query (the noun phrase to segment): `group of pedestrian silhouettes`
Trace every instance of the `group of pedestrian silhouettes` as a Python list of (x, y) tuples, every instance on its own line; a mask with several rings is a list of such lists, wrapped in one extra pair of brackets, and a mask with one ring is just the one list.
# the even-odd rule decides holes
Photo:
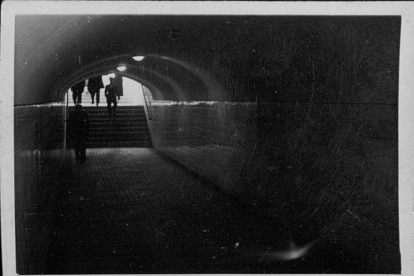
[[(70, 114), (68, 121), (68, 134), (69, 142), (75, 151), (75, 158), (78, 163), (84, 163), (86, 159), (86, 143), (89, 133), (89, 126), (90, 124), (88, 116), (86, 112), (82, 110), (82, 96), (85, 86), (85, 80), (84, 80), (71, 87), (73, 95), (73, 101), (75, 105), (75, 111)], [(110, 121), (116, 116), (117, 103), (120, 99), (122, 88), (122, 77), (119, 78), (121, 90), (115, 82), (115, 78), (109, 77), (110, 84), (106, 85), (104, 92), (107, 102), (107, 107)], [(95, 95), (96, 97), (96, 106), (98, 106), (100, 101), (100, 89), (105, 87), (104, 86), (101, 76), (88, 79), (87, 88), (91, 96), (92, 104), (95, 104)]]
[[(78, 83), (71, 87), (73, 95), (73, 101), (75, 105), (80, 105), (82, 102), (82, 95), (86, 85), (91, 98), (93, 105), (95, 102), (95, 95), (96, 97), (96, 106), (99, 106), (100, 100), (100, 89), (105, 87), (104, 86), (101, 76), (89, 78), (87, 85), (85, 80)], [(120, 101), (120, 96), (122, 96), (122, 78), (123, 77), (119, 76), (114, 77), (110, 77), (110, 84), (106, 85), (104, 94), (107, 100), (107, 104), (108, 108), (109, 118), (112, 119), (115, 114), (117, 106), (117, 97)]]

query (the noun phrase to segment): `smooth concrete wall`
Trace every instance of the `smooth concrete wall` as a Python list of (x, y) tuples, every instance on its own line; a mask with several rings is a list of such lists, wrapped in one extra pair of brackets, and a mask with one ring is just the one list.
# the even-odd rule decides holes
[(64, 145), (64, 139), (65, 107), (63, 102), (23, 106), (15, 106), (14, 111), (15, 163), (15, 199), (16, 221), (16, 244), (18, 273), (35, 274), (43, 271), (47, 255), (48, 245), (50, 241), (50, 224), (53, 218), (53, 213), (56, 203), (55, 199), (60, 180), (63, 179), (65, 154)]
[(257, 133), (256, 103), (199, 102), (177, 102), (151, 101), (149, 108), (152, 119), (149, 124), (154, 147), (199, 174), (215, 181), (226, 191), (238, 192), (239, 188), (236, 184), (239, 180), (240, 170), (248, 165), (256, 141)]
[(152, 118), (149, 124), (154, 147), (197, 173), (210, 179), (223, 189), (288, 227), (294, 238), (306, 242), (322, 239), (327, 239), (339, 247), (350, 252), (362, 260), (368, 273), (399, 273), (398, 209), (397, 118), (397, 105), (392, 103), (376, 104), (301, 103), (209, 102), (170, 102), (150, 101), (149, 112)]

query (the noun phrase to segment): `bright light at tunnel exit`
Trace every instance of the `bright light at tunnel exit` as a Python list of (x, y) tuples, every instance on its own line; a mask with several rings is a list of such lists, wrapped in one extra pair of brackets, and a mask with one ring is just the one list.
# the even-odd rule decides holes
[[(118, 103), (119, 106), (128, 105), (144, 105), (145, 103), (143, 96), (142, 86), (141, 83), (126, 77), (122, 77), (123, 81), (123, 95)], [(90, 94), (85, 92), (86, 93), (82, 93), (82, 106), (96, 106), (96, 104), (92, 104)], [(111, 83), (109, 79), (111, 77), (115, 78), (115, 73), (111, 73), (107, 75), (102, 75), (102, 80), (105, 86)], [(100, 93), (100, 106), (106, 106), (106, 102), (105, 98), (104, 93), (105, 88), (101, 88)], [(70, 88), (68, 91), (68, 96), (69, 104), (73, 106), (72, 96), (72, 92)]]
[(117, 70), (122, 72), (123, 71), (127, 70), (126, 69), (126, 66), (121, 66), (117, 67)]
[[(123, 89), (124, 95), (121, 99), (118, 104), (122, 106), (123, 105), (127, 105), (131, 104), (136, 105), (143, 105), (145, 104), (143, 96), (142, 87), (141, 83), (126, 77), (122, 77), (123, 81)], [(103, 81), (104, 85), (105, 86), (111, 83), (109, 79), (110, 77), (115, 78), (115, 74), (113, 73), (109, 73), (111, 74), (101, 76)], [(101, 94), (105, 93), (104, 92), (104, 88), (101, 89)]]

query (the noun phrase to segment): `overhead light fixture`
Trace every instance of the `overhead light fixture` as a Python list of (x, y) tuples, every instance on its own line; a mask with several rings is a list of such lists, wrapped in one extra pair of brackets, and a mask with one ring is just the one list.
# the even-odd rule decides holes
[(136, 56), (132, 57), (135, 61), (141, 61), (146, 57), (144, 56)]
[(117, 70), (122, 72), (126, 70), (126, 66), (121, 66), (117, 67)]

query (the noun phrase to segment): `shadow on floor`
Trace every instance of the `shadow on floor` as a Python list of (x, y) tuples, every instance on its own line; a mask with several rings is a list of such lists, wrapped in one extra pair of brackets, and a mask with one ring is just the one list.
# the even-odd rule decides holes
[(229, 196), (203, 183), (203, 179), (197, 177), (156, 154), (154, 149), (144, 148), (122, 149), (88, 149), (88, 162), (82, 165), (74, 164), (59, 192), (48, 259), (47, 271), (41, 271), (47, 274), (71, 274), (86, 273), (90, 274), (169, 273), (343, 273), (365, 273), (339, 246), (316, 240), (297, 260), (285, 261), (281, 260), (280, 252), (289, 250), (292, 240), (284, 227), (271, 224)]

